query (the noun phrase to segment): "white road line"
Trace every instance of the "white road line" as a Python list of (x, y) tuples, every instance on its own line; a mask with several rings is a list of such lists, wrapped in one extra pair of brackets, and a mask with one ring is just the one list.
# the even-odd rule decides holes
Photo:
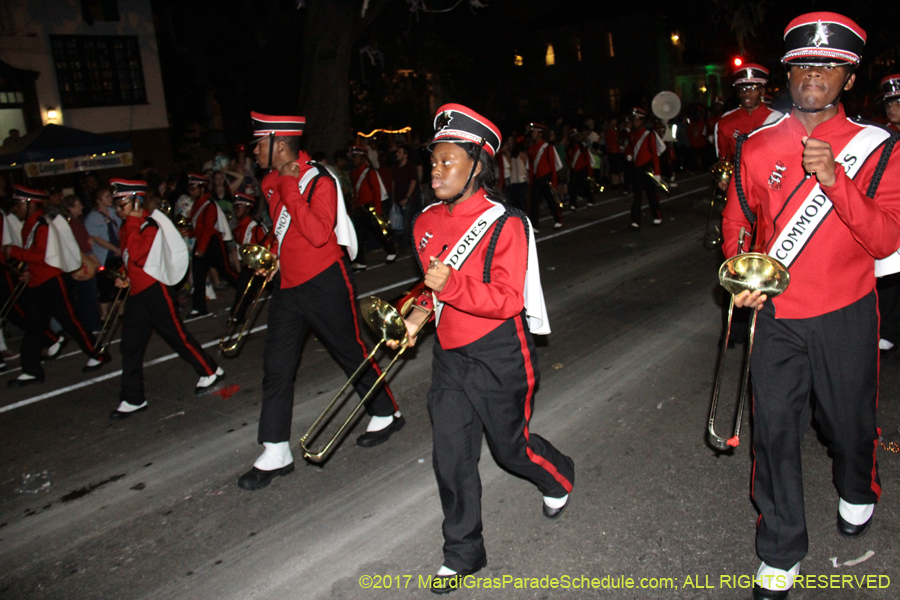
[[(122, 375), (122, 369), (99, 376), (8, 405), (0, 408), (0, 414), (19, 408), (117, 377)], [(630, 211), (624, 211), (554, 233), (543, 236), (536, 240), (536, 243), (573, 233), (579, 230), (605, 222), (630, 214)], [(373, 295), (417, 282), (421, 278), (415, 277), (390, 284), (358, 295), (357, 298)], [(177, 354), (173, 353), (145, 362), (143, 366), (147, 367), (162, 363), (177, 358)], [(692, 194), (707, 190), (703, 188), (699, 188), (694, 190), (675, 195), (660, 201), (661, 204)], [(267, 325), (262, 325), (251, 329), (250, 334), (266, 330)], [(218, 344), (219, 340), (218, 339), (202, 344), (204, 349)]]

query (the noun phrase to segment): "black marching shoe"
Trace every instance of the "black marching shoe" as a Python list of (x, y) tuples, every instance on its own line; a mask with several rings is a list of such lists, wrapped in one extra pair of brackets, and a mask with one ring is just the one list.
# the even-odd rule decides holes
[(455, 574), (451, 575), (436, 575), (432, 577), (430, 589), (434, 594), (445, 594), (450, 593), (458, 589), (462, 586), (462, 582), (463, 576), (459, 574)]
[(255, 467), (240, 477), (238, 481), (238, 486), (242, 489), (253, 491), (266, 487), (276, 477), (288, 475), (294, 471), (294, 464), (290, 463), (282, 468), (268, 471), (261, 470)]
[(20, 374), (20, 378), (12, 379), (7, 382), (7, 386), (11, 388), (19, 388), (34, 384), (40, 384), (44, 382), (44, 376), (42, 375), (31, 378), (22, 379)]
[(872, 522), (872, 516), (864, 523), (860, 525), (854, 525), (845, 520), (838, 511), (837, 518), (837, 529), (840, 534), (845, 537), (861, 537), (867, 532)]
[(90, 358), (87, 364), (82, 369), (82, 373), (89, 373), (98, 370), (111, 361), (111, 356), (107, 351), (94, 358)]
[(761, 587), (757, 584), (754, 584), (752, 595), (753, 600), (785, 600), (788, 596), (790, 589), (784, 590), (773, 590)]
[[(114, 420), (124, 420), (136, 413), (146, 411), (148, 407), (148, 403), (145, 401), (136, 407), (135, 406), (123, 401), (116, 410), (111, 411), (110, 418)], [(124, 406), (130, 410), (118, 410)]]
[(561, 507), (557, 508), (553, 508), (549, 506), (545, 501), (543, 504), (543, 515), (550, 519), (556, 519), (561, 516), (561, 515), (567, 507), (570, 499), (567, 499), (565, 504)]
[(380, 430), (371, 432), (367, 432), (357, 438), (357, 446), (367, 448), (379, 445), (387, 441), (393, 433), (402, 429), (405, 424), (405, 419), (402, 415), (399, 417), (394, 417), (390, 425)]

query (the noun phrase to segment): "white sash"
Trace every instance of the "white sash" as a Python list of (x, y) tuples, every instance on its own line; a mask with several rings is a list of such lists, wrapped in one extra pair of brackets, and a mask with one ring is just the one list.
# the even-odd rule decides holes
[(581, 154), (582, 150), (581, 146), (579, 146), (573, 157), (571, 165), (572, 171), (576, 170), (576, 165), (579, 158)]
[[(351, 261), (357, 257), (357, 236), (352, 222), (347, 213), (340, 184), (331, 173), (326, 169), (335, 186), (337, 199), (336, 216), (336, 224), (334, 230), (338, 244), (346, 247)], [(274, 224), (274, 232), (279, 243), (278, 252), (280, 257), (283, 239), (291, 223), (291, 217), (286, 207), (283, 206)], [(302, 195), (306, 187), (319, 172), (315, 163), (309, 162), (310, 167), (299, 181), (299, 190)]]
[(158, 224), (158, 229), (143, 268), (144, 272), (167, 286), (175, 285), (181, 281), (187, 272), (190, 259), (187, 246), (178, 230), (170, 220), (162, 212), (157, 209), (149, 216)]
[(2, 241), (0, 241), (0, 246), (13, 245), (21, 248), (23, 245), (21, 234), (23, 223), (13, 214), (3, 215), (3, 222)]
[[(529, 227), (529, 249), (523, 297), (530, 331), (535, 334), (550, 334), (550, 329), (541, 284), (533, 229)], [(492, 207), (483, 212), (456, 243), (450, 255), (441, 262), (458, 270), (492, 226), (506, 211), (503, 205), (494, 203)], [(438, 326), (444, 303), (437, 299), (436, 294), (432, 293), (435, 310), (435, 321)]]
[(646, 138), (650, 134), (650, 130), (646, 130), (641, 136), (636, 143), (632, 153), (632, 160), (636, 166), (636, 160), (640, 149)]
[(243, 239), (242, 244), (246, 245), (251, 243), (253, 236), (253, 232), (255, 228), (258, 224), (256, 220), (251, 220), (246, 229), (244, 235)]
[[(48, 229), (47, 246), (45, 252), (45, 262), (49, 265), (68, 273), (78, 270), (83, 262), (80, 249), (69, 224), (63, 216), (58, 215), (48, 222)], [(37, 229), (36, 225), (32, 233)]]
[[(793, 263), (833, 209), (833, 204), (822, 190), (817, 182), (792, 216), (788, 219), (773, 243), (768, 254), (782, 262), (787, 268)], [(890, 135), (878, 127), (865, 127), (839, 152), (835, 154), (836, 160), (843, 166), (848, 177), (854, 178), (871, 153)]]
[(195, 228), (200, 216), (210, 205), (214, 206), (217, 213), (214, 229), (222, 235), (223, 241), (233, 241), (233, 236), (227, 218), (220, 206), (209, 197), (206, 202), (202, 205), (195, 214), (192, 220), (192, 228)]
[(557, 151), (555, 145), (553, 148), (555, 170), (560, 171), (565, 166), (560, 157)]
[(537, 172), (537, 168), (540, 163), (542, 157), (545, 150), (549, 145), (547, 142), (543, 142), (543, 145), (539, 149), (536, 156), (533, 166), (534, 171), (533, 172), (536, 177)]

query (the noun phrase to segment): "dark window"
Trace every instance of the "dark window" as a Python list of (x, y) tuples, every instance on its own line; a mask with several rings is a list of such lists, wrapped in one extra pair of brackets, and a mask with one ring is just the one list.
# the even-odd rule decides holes
[(62, 108), (75, 108), (143, 104), (147, 101), (137, 36), (75, 36), (51, 35), (50, 37)]
[(119, 21), (120, 17), (118, 7), (118, 0), (81, 0), (83, 16), (85, 20), (89, 25), (96, 21)]

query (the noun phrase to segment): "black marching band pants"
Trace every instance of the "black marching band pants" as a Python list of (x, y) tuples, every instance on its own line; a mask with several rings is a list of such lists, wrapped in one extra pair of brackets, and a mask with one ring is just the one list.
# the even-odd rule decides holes
[(880, 432), (875, 424), (878, 386), (878, 319), (875, 293), (871, 292), (860, 300), (844, 308), (815, 317), (803, 319), (776, 319), (772, 302), (767, 302), (759, 313), (751, 364), (753, 391), (753, 445), (754, 459), (752, 496), (760, 515), (757, 527), (756, 547), (759, 557), (772, 567), (787, 571), (807, 554), (808, 544), (802, 481), (800, 446), (812, 415), (829, 444), (833, 460), (833, 483), (841, 498), (852, 504), (877, 503), (881, 491), (875, 452)]
[(216, 373), (217, 365), (196, 340), (185, 328), (178, 311), (176, 294), (173, 290), (157, 282), (144, 290), (128, 297), (123, 317), (121, 347), (123, 366), (120, 399), (134, 405), (140, 405), (145, 401), (144, 392), (143, 363), (146, 347), (151, 334), (154, 329), (173, 350), (183, 359), (190, 363), (200, 378)]
[(237, 288), (238, 274), (231, 268), (226, 247), (221, 235), (217, 234), (211, 237), (203, 256), (192, 255), (192, 276), (193, 280), (192, 309), (203, 313), (207, 312), (206, 295), (206, 281), (210, 266), (214, 267), (222, 278), (228, 282), (233, 288)]
[(41, 378), (45, 375), (41, 366), (41, 351), (46, 345), (46, 331), (52, 317), (56, 320), (86, 355), (92, 358), (100, 359), (94, 347), (94, 336), (85, 329), (77, 316), (63, 275), (58, 275), (38, 286), (26, 289), (22, 297), (22, 304), (25, 308), (25, 332), (21, 347), (21, 357), (22, 373)]
[(539, 229), (540, 209), (541, 201), (544, 200), (547, 204), (553, 217), (555, 223), (561, 223), (562, 219), (560, 207), (552, 191), (552, 176), (548, 174), (542, 177), (533, 179), (531, 203), (530, 208), (530, 220), (533, 228)]
[(653, 173), (652, 160), (642, 166), (635, 166), (631, 174), (631, 180), (632, 190), (634, 197), (631, 209), (631, 217), (632, 223), (636, 223), (640, 225), (641, 221), (642, 208), (642, 196), (646, 193), (651, 213), (651, 219), (657, 218), (660, 214), (660, 205), (657, 193), (656, 186), (648, 175)]
[(583, 197), (588, 203), (593, 202), (593, 196), (591, 188), (588, 182), (588, 169), (586, 168), (577, 171), (570, 171), (569, 194), (569, 203), (572, 207), (576, 206), (577, 197)]
[[(274, 289), (269, 301), (264, 361), (263, 398), (257, 442), (277, 443), (289, 441), (294, 400), (294, 382), (307, 332), (312, 329), (349, 378), (368, 354), (360, 332), (354, 290), (347, 259), (342, 257), (324, 271), (303, 284), (285, 289)], [(390, 416), (398, 409), (387, 385), (382, 384), (366, 406), (369, 415)], [(381, 372), (373, 359), (372, 368), (366, 369), (354, 386), (361, 398), (374, 383)]]
[[(255, 271), (245, 266), (241, 269), (236, 286), (236, 294), (231, 309), (231, 318), (238, 323), (244, 323), (249, 309), (264, 282), (264, 277), (255, 277)], [(273, 286), (278, 282), (273, 280), (268, 286)]]
[(574, 480), (574, 462), (541, 437), (529, 431), (529, 421), (533, 411), (533, 393), (540, 379), (533, 339), (525, 323), (524, 311), (480, 339), (460, 348), (445, 351), (437, 338), (434, 343), (432, 384), (427, 396), (433, 425), (433, 464), (443, 511), (444, 565), (462, 574), (475, 573), (487, 563), (482, 534), (481, 483), (478, 465), (484, 434), (494, 458), (501, 467), (533, 483), (545, 497), (563, 497), (571, 491)]
[[(11, 296), (13, 291), (19, 282), (13, 276), (8, 270), (0, 267), (0, 306), (4, 305)], [(26, 313), (22, 306), (22, 302), (27, 296), (27, 292), (23, 291), (17, 302), (12, 306), (7, 316), (7, 321), (25, 332), (25, 319)], [(42, 340), (42, 348), (48, 347), (56, 343), (60, 338), (48, 327), (44, 332)]]
[(365, 255), (369, 237), (368, 232), (382, 247), (386, 255), (396, 254), (396, 246), (390, 235), (386, 237), (379, 229), (366, 205), (354, 208), (351, 217), (357, 236), (357, 255), (353, 262), (362, 265), (366, 265), (366, 260)]

